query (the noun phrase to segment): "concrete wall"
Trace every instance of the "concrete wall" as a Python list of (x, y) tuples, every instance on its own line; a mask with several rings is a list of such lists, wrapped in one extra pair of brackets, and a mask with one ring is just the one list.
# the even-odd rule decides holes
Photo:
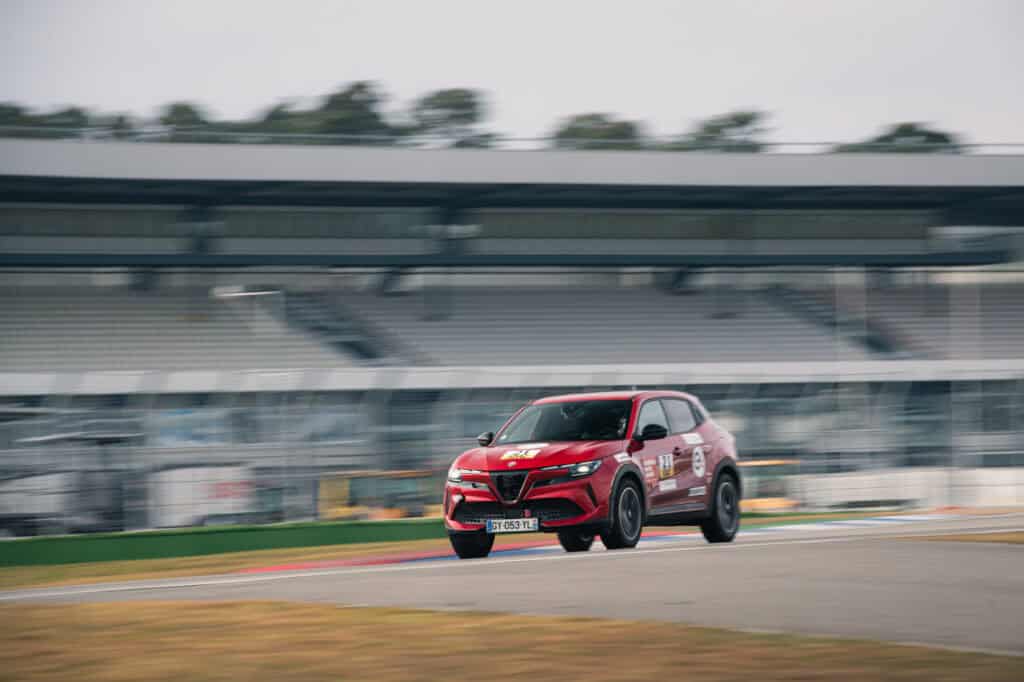
[(930, 508), (948, 506), (983, 507), (1024, 506), (1024, 467), (944, 468), (909, 467), (837, 474), (794, 475), (787, 483), (789, 496), (807, 508), (825, 508), (852, 503), (870, 504), (882, 500), (903, 500), (915, 506)]

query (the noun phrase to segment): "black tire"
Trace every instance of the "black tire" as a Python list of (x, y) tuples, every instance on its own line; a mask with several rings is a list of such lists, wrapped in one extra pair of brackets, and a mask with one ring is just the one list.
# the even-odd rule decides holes
[(639, 486), (632, 479), (625, 479), (617, 487), (611, 501), (611, 521), (609, 526), (600, 533), (601, 540), (607, 549), (619, 549), (635, 547), (640, 538), (644, 519), (643, 500)]
[(473, 533), (453, 533), (449, 535), (450, 542), (456, 554), (461, 559), (483, 558), (487, 556), (491, 550), (494, 542), (494, 535), (480, 531)]
[(701, 530), (706, 540), (711, 543), (731, 542), (738, 531), (740, 524), (740, 495), (737, 481), (732, 474), (724, 473), (719, 479), (713, 492), (711, 512), (710, 517), (701, 523)]
[(588, 532), (575, 528), (568, 528), (557, 531), (557, 533), (560, 544), (568, 552), (580, 552), (589, 550), (594, 540), (594, 535), (592, 531)]

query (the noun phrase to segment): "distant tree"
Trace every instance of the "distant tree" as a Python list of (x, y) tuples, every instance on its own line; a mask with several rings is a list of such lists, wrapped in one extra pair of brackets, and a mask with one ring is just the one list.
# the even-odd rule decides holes
[(564, 121), (553, 134), (553, 147), (565, 149), (641, 149), (644, 145), (640, 124), (632, 121), (615, 119), (612, 115), (602, 113), (591, 113), (572, 116)]
[(281, 102), (268, 109), (262, 118), (262, 122), (268, 124), (275, 124), (286, 123), (293, 117), (295, 112), (291, 103), (287, 102)]
[(110, 126), (112, 136), (117, 139), (124, 139), (132, 137), (134, 133), (134, 127), (131, 120), (127, 115), (121, 114), (115, 116)]
[(928, 127), (925, 123), (904, 122), (891, 125), (880, 134), (863, 142), (843, 144), (836, 146), (833, 151), (845, 153), (862, 153), (866, 152), (883, 153), (963, 153), (963, 147), (956, 134)]
[(322, 118), (317, 110), (298, 110), (292, 102), (284, 101), (271, 107), (257, 120), (245, 122), (239, 130), (294, 134), (305, 134), (318, 133)]
[(202, 126), (208, 123), (207, 119), (200, 108), (192, 103), (179, 101), (168, 104), (163, 109), (159, 119), (162, 124), (172, 128), (177, 129)]
[(27, 125), (30, 121), (30, 116), (26, 108), (12, 102), (0, 102), (0, 126), (16, 126)]
[(49, 127), (72, 128), (86, 128), (90, 123), (90, 116), (85, 110), (79, 107), (70, 107), (34, 117), (37, 124)]
[(484, 117), (485, 107), (482, 94), (474, 90), (463, 88), (454, 88), (436, 91), (420, 98), (415, 104), (411, 113), (415, 124), (414, 129), (416, 134), (436, 136), (448, 141), (451, 146), (460, 147), (471, 147), (490, 146), (495, 136), (477, 132), (476, 127)]
[(271, 126), (279, 126), (283, 124), (287, 125), (296, 114), (291, 102), (283, 101), (272, 106), (266, 112), (260, 120), (261, 123)]
[(727, 152), (760, 152), (764, 145), (759, 139), (765, 131), (763, 124), (767, 116), (764, 112), (752, 110), (740, 110), (715, 116), (698, 123), (694, 130), (682, 136), (676, 141), (663, 146), (667, 149), (687, 151), (696, 150)]
[[(358, 81), (326, 97), (319, 111), (319, 132), (369, 138), (362, 141), (368, 144), (389, 143), (400, 131), (388, 124), (380, 110), (386, 98), (375, 83), (367, 81)], [(360, 141), (354, 138), (353, 142)]]

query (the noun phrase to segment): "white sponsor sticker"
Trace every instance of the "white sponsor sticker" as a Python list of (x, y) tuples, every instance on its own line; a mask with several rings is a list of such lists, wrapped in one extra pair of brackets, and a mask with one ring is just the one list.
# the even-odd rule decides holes
[(622, 463), (631, 459), (631, 457), (628, 453), (622, 452), (623, 453), (618, 453), (614, 455), (614, 459), (618, 462)]
[(643, 460), (644, 470), (644, 474), (645, 478), (652, 486), (657, 479), (657, 477), (654, 458), (647, 458)]
[(697, 487), (693, 487), (688, 490), (688, 496), (703, 496), (706, 492), (706, 486), (699, 486)]
[(692, 459), (692, 467), (694, 475), (698, 478), (700, 478), (704, 476), (706, 469), (706, 461), (704, 452), (702, 447), (696, 447), (693, 452)]
[(533, 448), (531, 449), (520, 449), (507, 451), (501, 455), (501, 459), (504, 460), (533, 459), (542, 450), (539, 448)]
[(693, 432), (691, 433), (684, 433), (683, 436), (685, 443), (689, 445), (699, 445), (705, 443), (700, 433)]
[(659, 482), (658, 487), (659, 491), (663, 492), (675, 490), (677, 489), (677, 481), (674, 479), (664, 479)]

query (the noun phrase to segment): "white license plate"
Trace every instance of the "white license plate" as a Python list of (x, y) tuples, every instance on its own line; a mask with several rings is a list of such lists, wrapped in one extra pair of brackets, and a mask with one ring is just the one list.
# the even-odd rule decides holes
[(537, 531), (539, 528), (538, 519), (535, 517), (532, 518), (512, 519), (488, 519), (486, 522), (486, 532), (491, 533), (507, 533)]

